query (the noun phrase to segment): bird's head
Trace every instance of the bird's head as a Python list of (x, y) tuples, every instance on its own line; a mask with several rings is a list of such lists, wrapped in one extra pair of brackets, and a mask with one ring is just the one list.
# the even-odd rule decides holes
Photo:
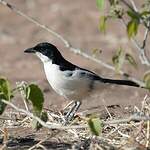
[(53, 61), (53, 60), (61, 57), (61, 54), (55, 46), (49, 43), (45, 42), (44, 43), (40, 43), (33, 47), (29, 48), (24, 51), (26, 53), (34, 53), (44, 62), (49, 61), (49, 60)]

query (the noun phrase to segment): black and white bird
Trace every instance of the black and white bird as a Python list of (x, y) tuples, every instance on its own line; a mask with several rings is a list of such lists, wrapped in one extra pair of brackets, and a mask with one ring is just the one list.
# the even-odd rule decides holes
[(75, 105), (70, 112), (67, 113), (66, 118), (70, 118), (67, 120), (70, 120), (78, 109), (81, 103), (82, 99), (84, 99), (92, 93), (96, 91), (102, 89), (103, 85), (107, 85), (109, 86), (111, 84), (124, 85), (138, 87), (140, 86), (136, 83), (132, 81), (128, 80), (117, 80), (104, 78), (89, 70), (85, 69), (73, 64), (65, 59), (61, 54), (57, 48), (53, 45), (49, 43), (45, 42), (46, 43), (40, 43), (35, 46), (27, 49), (23, 52), (28, 53), (35, 53), (40, 59), (43, 63), (46, 76), (47, 79), (49, 83), (56, 93), (72, 101), (75, 101)]

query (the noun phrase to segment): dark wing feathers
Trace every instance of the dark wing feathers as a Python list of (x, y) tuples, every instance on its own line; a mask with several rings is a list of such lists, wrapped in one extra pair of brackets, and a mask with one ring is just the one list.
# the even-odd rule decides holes
[(130, 86), (139, 87), (139, 84), (136, 83), (132, 81), (128, 80), (119, 80), (111, 79), (103, 78), (99, 76), (95, 73), (91, 71), (84, 69), (80, 68), (84, 71), (82, 73), (81, 71), (81, 76), (86, 76), (91, 79), (96, 81), (100, 81), (100, 82), (113, 84), (122, 85), (126, 85)]
[[(121, 80), (109, 79), (100, 77), (100, 76), (93, 72), (86, 69), (81, 68), (71, 63), (64, 59), (62, 60), (64, 61), (57, 61), (59, 64), (61, 72), (62, 71), (68, 71), (81, 70), (81, 72), (79, 76), (79, 77), (83, 78), (81, 77), (86, 77), (92, 80), (99, 81), (105, 83), (115, 84), (120, 85), (126, 85), (131, 86), (138, 87), (140, 86), (136, 83), (132, 81), (128, 80)], [(70, 76), (73, 74), (68, 75)]]

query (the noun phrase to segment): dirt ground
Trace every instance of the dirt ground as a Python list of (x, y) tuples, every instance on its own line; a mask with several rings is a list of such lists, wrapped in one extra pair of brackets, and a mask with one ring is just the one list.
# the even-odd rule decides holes
[[(112, 56), (117, 48), (121, 46), (129, 52), (135, 57), (138, 64), (138, 69), (135, 69), (127, 63), (125, 63), (123, 70), (138, 79), (142, 79), (144, 73), (147, 68), (141, 64), (135, 48), (128, 39), (125, 31), (120, 22), (110, 21), (107, 26), (107, 31), (105, 35), (98, 30), (98, 25), (100, 13), (96, 7), (95, 1), (87, 0), (77, 0), (75, 1), (65, 0), (7, 0), (28, 15), (33, 17), (37, 20), (46, 25), (67, 39), (75, 47), (81, 49), (88, 54), (92, 54), (92, 50), (96, 48), (102, 50), (102, 53), (98, 55), (98, 59), (105, 61), (107, 63), (112, 64)], [(62, 42), (57, 38), (31, 23), (24, 18), (12, 12), (7, 8), (1, 5), (0, 6), (0, 75), (5, 76), (10, 80), (13, 86), (19, 81), (35, 82), (43, 89), (45, 96), (45, 107), (48, 108), (50, 107), (61, 108), (66, 104), (66, 100), (55, 93), (48, 84), (45, 77), (43, 67), (39, 59), (31, 55), (24, 54), (23, 50), (40, 42), (47, 41), (56, 45), (65, 57), (67, 59), (80, 66), (94, 71), (102, 76), (110, 78), (122, 78), (111, 71), (96, 63), (86, 59), (69, 51), (69, 49), (65, 48)], [(115, 105), (113, 112), (117, 114), (118, 116), (123, 117), (128, 114), (128, 110), (123, 108), (128, 108), (136, 106), (140, 106), (141, 102), (146, 94), (149, 93), (144, 89), (121, 86), (112, 86), (109, 88), (104, 89), (92, 97), (85, 99), (80, 109), (82, 111), (89, 109), (93, 112), (98, 111), (102, 112), (104, 110), (104, 106), (110, 106)], [(15, 100), (14, 102), (17, 106), (22, 107), (22, 102)], [(20, 134), (15, 132), (15, 135), (21, 136)], [(26, 134), (31, 133), (30, 130)], [(142, 36), (142, 33), (137, 36)]]

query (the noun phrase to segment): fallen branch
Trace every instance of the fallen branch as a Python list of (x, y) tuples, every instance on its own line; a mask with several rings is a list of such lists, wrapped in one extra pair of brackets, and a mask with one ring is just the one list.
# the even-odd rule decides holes
[[(2, 100), (2, 102), (10, 106), (19, 112), (25, 113), (28, 117), (32, 117), (31, 118), (36, 120), (37, 121), (44, 127), (50, 129), (56, 129), (60, 130), (73, 129), (81, 129), (88, 128), (88, 125), (87, 124), (81, 125), (77, 125), (65, 126), (58, 124), (54, 124), (54, 123), (50, 125), (48, 124), (47, 124), (38, 117), (33, 115), (33, 114), (23, 109), (19, 108), (12, 103), (8, 101), (4, 100)], [(126, 123), (132, 121), (150, 121), (150, 117), (146, 116), (143, 116), (133, 115), (125, 119), (121, 119), (108, 121), (102, 121), (102, 123), (103, 125), (118, 124)]]
[(75, 129), (86, 128), (89, 126), (85, 125), (80, 125), (68, 126), (64, 126), (56, 124), (52, 124), (52, 125), (47, 124), (38, 117), (33, 115), (33, 113), (30, 113), (30, 112), (23, 109), (19, 108), (12, 103), (8, 101), (4, 100), (2, 100), (2, 102), (10, 106), (19, 112), (21, 112), (27, 115), (27, 116), (32, 118), (33, 119), (34, 119), (39, 122), (42, 126), (47, 128), (50, 129), (56, 129), (60, 130), (71, 129)]
[(141, 116), (137, 115), (133, 115), (129, 117), (124, 119), (113, 120), (109, 121), (103, 122), (103, 124), (118, 124), (125, 123), (133, 121), (146, 121), (150, 120), (150, 117), (148, 116)]

